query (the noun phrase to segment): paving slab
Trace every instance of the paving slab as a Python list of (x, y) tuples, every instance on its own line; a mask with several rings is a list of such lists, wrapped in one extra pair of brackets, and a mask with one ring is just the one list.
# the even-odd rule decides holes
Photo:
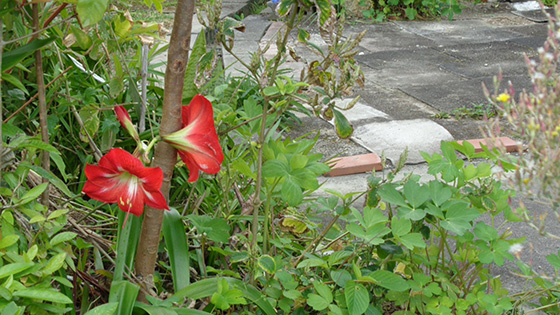
[[(451, 113), (458, 108), (489, 103), (483, 92), (482, 84), (484, 83), (490, 90), (493, 90), (493, 77), (483, 77), (485, 78), (468, 79), (460, 81), (449, 82), (445, 84), (438, 84), (411, 86), (403, 86), (398, 88), (407, 94), (421, 101), (442, 112)], [(526, 75), (519, 75), (517, 76), (504, 76), (501, 90), (505, 88), (508, 81), (512, 82), (517, 91), (531, 88), (531, 83), (530, 78)]]
[(439, 45), (450, 45), (459, 44), (467, 42), (472, 43), (479, 43), (508, 40), (517, 37), (515, 33), (490, 25), (481, 21), (470, 20), (468, 21), (433, 21), (428, 22), (424, 21), (420, 22), (411, 21), (407, 22), (403, 21), (399, 22), (395, 22), (404, 29), (412, 33), (423, 36), (434, 41)]
[(358, 126), (356, 127), (354, 137), (358, 143), (381, 156), (384, 153), (387, 158), (393, 163), (397, 161), (402, 153), (408, 148), (408, 163), (420, 163), (425, 161), (419, 153), (421, 151), (429, 153), (440, 152), (440, 145), (441, 141), (452, 141), (453, 137), (447, 130), (438, 124), (428, 119), (416, 119), (414, 120), (396, 120), (385, 122), (381, 122)]
[(500, 41), (498, 42), (493, 42), (474, 44), (465, 44), (449, 46), (442, 49), (444, 52), (457, 58), (457, 60), (450, 61), (443, 61), (440, 65), (443, 69), (467, 78), (493, 77), (499, 73), (501, 68), (503, 75), (518, 75), (527, 74), (527, 69), (518, 65), (525, 63), (525, 55), (531, 56), (534, 54), (534, 50), (528, 47), (509, 41)]
[[(350, 109), (346, 109), (342, 111), (344, 115), (352, 124), (359, 123), (362, 121), (370, 121), (373, 119), (378, 119), (387, 120), (392, 118), (389, 115), (381, 111), (376, 109), (370, 105), (363, 102), (363, 101), (359, 101)], [(336, 106), (343, 109), (354, 99), (350, 98), (337, 101), (335, 101)]]
[(369, 52), (390, 51), (406, 49), (424, 48), (434, 46), (435, 42), (427, 38), (410, 32), (393, 23), (386, 23), (367, 25), (350, 26), (344, 29), (343, 35), (346, 37), (355, 36), (364, 30), (367, 30), (366, 36), (359, 45)]
[(539, 23), (546, 23), (548, 20), (547, 15), (546, 13), (550, 14), (554, 14), (554, 10), (551, 8), (546, 8), (544, 13), (542, 9), (526, 10), (516, 10), (511, 12), (514, 14), (523, 17), (531, 21)]

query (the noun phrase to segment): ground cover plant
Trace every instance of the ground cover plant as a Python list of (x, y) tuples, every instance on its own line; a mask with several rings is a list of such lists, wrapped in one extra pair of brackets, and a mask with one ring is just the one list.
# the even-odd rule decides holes
[[(221, 2), (207, 1), (198, 5), (206, 31), (194, 39), (190, 52), (191, 23), (195, 9), (194, 1), (177, 1), (171, 41), (164, 45), (161, 25), (134, 20), (123, 6), (111, 6), (109, 0), (73, 2), (2, 1), (0, 7), (2, 78), (2, 135), (0, 267), (0, 308), (3, 314), (211, 314), (518, 314), (526, 300), (511, 297), (491, 269), (515, 258), (515, 250), (522, 241), (503, 231), (495, 218), (520, 219), (509, 203), (514, 191), (504, 188), (491, 171), (498, 166), (509, 171), (516, 167), (494, 151), (475, 152), (471, 144), (441, 143), (441, 154), (423, 154), (433, 178), (423, 181), (411, 174), (401, 175), (406, 153), (393, 170), (368, 178), (368, 191), (345, 194), (333, 191), (322, 197), (312, 194), (320, 187), (317, 178), (331, 168), (313, 149), (319, 135), (292, 140), (283, 133), (286, 120), (297, 120), (296, 111), (333, 120), (339, 137), (350, 137), (353, 128), (333, 100), (345, 95), (364, 78), (353, 57), (362, 35), (344, 40), (336, 9), (327, 1), (280, 1), (278, 11), (285, 24), (275, 40), (277, 51), (270, 59), (264, 56), (270, 45), (255, 52), (250, 61), (238, 60), (247, 69), (244, 76), (228, 77), (217, 52), (220, 48), (231, 53), (241, 21), (220, 17)], [(292, 35), (318, 53), (296, 76), (281, 66), (293, 53), (286, 44)], [(309, 43), (309, 34), (299, 26), (310, 6), (316, 6), (325, 49)], [(553, 283), (536, 279), (542, 304), (549, 305), (557, 293)], [(165, 76), (153, 59), (167, 48), (169, 54)], [(164, 4), (157, 0), (144, 1), (161, 10)], [(364, 195), (365, 205), (355, 202)]]

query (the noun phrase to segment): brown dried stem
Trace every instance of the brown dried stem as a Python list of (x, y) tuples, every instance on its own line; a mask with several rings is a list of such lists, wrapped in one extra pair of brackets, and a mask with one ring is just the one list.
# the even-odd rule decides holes
[[(194, 12), (194, 0), (181, 0), (177, 3), (173, 28), (168, 51), (168, 60), (165, 77), (163, 108), (160, 130), (161, 136), (175, 132), (181, 128), (182, 93), (186, 68), (190, 47), (192, 20)], [(135, 264), (137, 274), (142, 277), (144, 286), (151, 288), (157, 255), (163, 218), (163, 211), (146, 206)], [(165, 197), (169, 199), (169, 189), (174, 167), (177, 161), (177, 154), (175, 149), (165, 142), (160, 142), (157, 146), (155, 152), (154, 166), (162, 168), (164, 176), (161, 191)], [(140, 294), (139, 299), (144, 300), (145, 296)]]

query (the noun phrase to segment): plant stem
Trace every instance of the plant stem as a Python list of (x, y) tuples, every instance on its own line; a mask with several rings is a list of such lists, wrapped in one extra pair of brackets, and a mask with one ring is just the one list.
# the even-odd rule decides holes
[[(181, 121), (182, 99), (185, 72), (189, 54), (193, 18), (195, 5), (194, 0), (178, 0), (176, 8), (174, 22), (168, 53), (168, 65), (166, 69), (163, 108), (160, 129), (160, 136), (166, 135), (181, 129)], [(153, 277), (160, 239), (163, 219), (163, 210), (146, 207), (136, 258), (136, 272), (142, 277), (144, 286), (153, 285)], [(177, 153), (175, 149), (165, 142), (158, 142), (155, 152), (154, 166), (162, 168), (164, 177), (161, 189), (162, 194), (169, 200), (169, 190), (174, 169), (177, 159)], [(145, 296), (142, 292), (137, 299), (145, 302)]]
[[(41, 49), (37, 49), (35, 52), (36, 72), (36, 77), (39, 111), (40, 121), (39, 121), (41, 132), (41, 139), (45, 144), (49, 144), (49, 138), (47, 120), (47, 106), (46, 102), (44, 76), (43, 70), (42, 55)], [(35, 3), (33, 6), (33, 27), (35, 32), (36, 32), (32, 39), (38, 39), (40, 34), (39, 29), (40, 31), (39, 11), (41, 4)], [(43, 150), (41, 153), (42, 160), (41, 164), (43, 169), (48, 172), (50, 171), (50, 155), (48, 151)], [(42, 193), (41, 202), (44, 206), (48, 206), (49, 200), (49, 187)], [(42, 180), (43, 183), (49, 183), (48, 179), (44, 178)]]

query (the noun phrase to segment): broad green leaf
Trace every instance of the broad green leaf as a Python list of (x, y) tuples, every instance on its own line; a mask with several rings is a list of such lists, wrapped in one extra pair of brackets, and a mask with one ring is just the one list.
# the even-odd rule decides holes
[(366, 288), (361, 284), (355, 282), (352, 280), (347, 282), (345, 287), (344, 294), (348, 311), (350, 315), (357, 315), (364, 314), (366, 311), (370, 302), (369, 294)]
[(109, 84), (109, 93), (112, 98), (116, 98), (123, 92), (124, 88), (124, 82), (123, 78), (115, 76), (110, 79)]
[(462, 235), (468, 230), (472, 227), (470, 223), (471, 222), (460, 220), (446, 220), (441, 222), (441, 226), (445, 229), (454, 233), (461, 236)]
[(80, 129), (80, 133), (79, 135), (81, 140), (86, 143), (89, 143), (89, 139), (86, 134), (86, 131), (92, 138), (96, 134), (99, 128), (100, 121), (98, 115), (100, 111), (91, 106), (86, 106), (79, 111), (79, 115), (83, 122), (84, 127)]
[(50, 241), (51, 246), (54, 246), (60, 243), (66, 242), (71, 240), (75, 238), (77, 235), (76, 233), (72, 232), (61, 232), (53, 237)]
[(132, 314), (134, 306), (140, 287), (131, 283), (127, 281), (122, 280), (112, 281), (109, 296), (109, 303), (118, 303), (117, 314)]
[(391, 204), (402, 206), (407, 206), (407, 205), (402, 196), (401, 193), (398, 192), (393, 185), (388, 184), (383, 186), (379, 189), (379, 194), (382, 199)]
[(399, 239), (403, 245), (404, 246), (410, 250), (414, 248), (425, 248), (426, 244), (421, 234), (419, 233), (411, 233), (399, 237)]
[(286, 162), (278, 160), (269, 160), (264, 163), (262, 171), (264, 177), (281, 177), (288, 176), (290, 171), (289, 167)]
[(330, 304), (325, 298), (316, 294), (310, 293), (308, 296), (307, 300), (307, 304), (313, 308), (314, 310), (319, 311), (326, 309)]
[[(211, 278), (207, 279), (203, 279), (191, 284), (173, 295), (169, 300), (172, 302), (178, 302), (187, 297), (196, 300), (212, 296), (218, 289), (217, 278)], [(231, 278), (220, 278), (227, 280), (231, 288), (237, 289), (242, 291), (244, 297), (252, 301), (267, 315), (274, 315), (276, 312), (261, 292), (249, 284), (237, 279)]]
[(113, 18), (114, 30), (116, 35), (122, 38), (126, 36), (128, 32), (132, 27), (132, 22), (127, 19), (124, 14), (120, 14)]
[(13, 296), (38, 300), (50, 302), (57, 303), (69, 304), (73, 302), (69, 297), (57, 291), (49, 289), (27, 289), (23, 290), (18, 290), (13, 292)]
[(408, 283), (400, 276), (388, 271), (384, 270), (376, 270), (368, 275), (375, 280), (377, 285), (394, 291), (401, 292), (407, 290), (409, 287)]
[(171, 268), (174, 291), (177, 292), (190, 284), (190, 263), (188, 254), (189, 250), (186, 236), (185, 227), (183, 223), (182, 218), (175, 208), (170, 208), (170, 211), (164, 211), (163, 227), (162, 227), (165, 243), (169, 257), (169, 261)]
[(325, 261), (321, 259), (317, 258), (311, 258), (304, 260), (299, 263), (296, 268), (315, 267), (327, 267), (327, 265)]
[(287, 202), (291, 206), (296, 206), (300, 204), (303, 200), (303, 195), (301, 187), (291, 178), (293, 177), (287, 177), (285, 181), (282, 184), (281, 195), (283, 200)]
[(76, 11), (78, 15), (83, 26), (86, 27), (95, 24), (100, 21), (103, 17), (106, 11), (108, 6), (109, 0), (78, 0), (76, 7)]
[(560, 252), (559, 250), (558, 255), (551, 254), (551, 255), (546, 256), (546, 259), (554, 268), (559, 269), (560, 269)]
[(393, 234), (397, 236), (401, 236), (406, 234), (410, 232), (411, 230), (411, 224), (410, 220), (406, 219), (400, 219), (395, 216), (393, 216), (391, 222), (391, 229)]
[(238, 171), (242, 174), (250, 178), (255, 179), (256, 179), (256, 175), (255, 174), (250, 168), (246, 161), (243, 159), (237, 159), (232, 162), (232, 168)]
[(344, 288), (347, 282), (353, 279), (351, 275), (347, 270), (343, 269), (340, 270), (332, 270), (330, 274), (332, 280), (339, 286), (343, 288)]
[(279, 89), (275, 86), (268, 86), (263, 89), (264, 96), (272, 96), (280, 93)]
[(498, 233), (495, 228), (492, 227), (481, 221), (476, 224), (476, 226), (473, 231), (476, 237), (484, 241), (490, 242), (491, 241), (498, 239)]
[(440, 206), (446, 201), (450, 199), (452, 195), (451, 189), (447, 186), (438, 181), (432, 181), (428, 184), (430, 195), (430, 197), (436, 206)]
[(34, 263), (11, 263), (13, 264), (8, 264), (1, 267), (0, 268), (0, 278), (4, 278), (11, 275), (21, 272), (35, 265)]
[(92, 40), (88, 35), (88, 34), (83, 31), (79, 28), (73, 25), (71, 25), (71, 30), (75, 37), (79, 47), (83, 50), (85, 50), (89, 49), (92, 45), (93, 41)]
[(414, 20), (417, 14), (417, 10), (416, 9), (412, 7), (409, 7), (405, 9), (405, 13), (408, 19), (410, 20)]
[(109, 303), (98, 306), (92, 309), (85, 314), (86, 315), (109, 315), (116, 314), (116, 312), (118, 308), (118, 303), (116, 302), (112, 302), (114, 303)]
[(26, 204), (32, 201), (37, 199), (48, 187), (48, 183), (43, 183), (39, 185), (38, 185), (27, 192), (26, 192), (20, 200), (18, 204), (21, 205)]
[(52, 38), (42, 39), (37, 39), (33, 40), (27, 44), (19, 47), (8, 52), (2, 54), (2, 63), (1, 67), (2, 71), (9, 69), (17, 65), (21, 61), (27, 57), (31, 55), (37, 50), (49, 44), (57, 38), (52, 36)]
[(208, 216), (202, 215), (188, 215), (187, 217), (191, 222), (197, 229), (200, 234), (205, 233), (209, 239), (215, 242), (228, 243), (230, 235), (230, 231), (231, 227), (228, 225), (227, 221), (221, 218), (212, 218)]
[(412, 207), (416, 208), (420, 207), (423, 203), (427, 201), (429, 197), (429, 191), (427, 186), (421, 186), (417, 183), (412, 181), (408, 181), (404, 186), (403, 191), (404, 195), (408, 202)]
[(298, 29), (298, 41), (302, 43), (306, 43), (309, 40), (310, 36), (310, 35), (306, 30), (302, 29)]
[(11, 234), (13, 235), (7, 235), (3, 237), (0, 241), (0, 249), (3, 249), (13, 245), (19, 240), (19, 236), (17, 235)]
[(258, 261), (258, 265), (265, 271), (270, 274), (274, 274), (275, 273), (277, 269), (276, 262), (273, 257), (272, 257), (268, 255), (264, 255), (260, 257)]
[(337, 133), (339, 137), (344, 139), (350, 137), (352, 134), (354, 130), (352, 126), (345, 116), (339, 111), (333, 108), (333, 112), (335, 120), (335, 125)]
[(65, 252), (63, 252), (58, 254), (51, 258), (47, 264), (41, 271), (44, 275), (49, 275), (53, 274), (57, 271), (62, 267), (67, 256)]
[(322, 297), (329, 303), (333, 302), (333, 297), (331, 288), (329, 286), (318, 281), (314, 281), (313, 285), (317, 293)]
[(49, 217), (48, 215), (47, 220), (52, 220), (58, 218), (59, 216), (66, 215), (69, 211), (69, 209), (58, 209), (49, 214)]

